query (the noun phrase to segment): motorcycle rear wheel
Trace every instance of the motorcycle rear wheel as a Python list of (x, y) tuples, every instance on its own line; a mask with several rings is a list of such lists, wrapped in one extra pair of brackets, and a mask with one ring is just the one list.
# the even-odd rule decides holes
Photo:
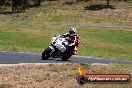
[(72, 55), (67, 54), (69, 53), (64, 53), (66, 54), (63, 54), (62, 58), (61, 56), (62, 61), (67, 61)]

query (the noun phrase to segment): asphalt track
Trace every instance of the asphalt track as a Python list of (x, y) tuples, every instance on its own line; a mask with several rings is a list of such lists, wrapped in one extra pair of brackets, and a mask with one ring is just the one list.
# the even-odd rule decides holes
[(117, 29), (121, 30), (119, 29), (128, 30), (132, 30), (132, 26), (98, 26), (95, 25), (91, 26), (82, 26), (82, 28), (93, 28), (106, 29), (116, 29), (119, 30)]
[(41, 60), (41, 55), (37, 54), (21, 53), (4, 52), (3, 52), (0, 52), (0, 64), (13, 64), (28, 63), (86, 63), (91, 64), (95, 63), (102, 64), (132, 64), (132, 61), (117, 60), (105, 59), (97, 59), (93, 58), (77, 57), (72, 57), (67, 61), (61, 61), (61, 59), (59, 58), (51, 58), (48, 60)]

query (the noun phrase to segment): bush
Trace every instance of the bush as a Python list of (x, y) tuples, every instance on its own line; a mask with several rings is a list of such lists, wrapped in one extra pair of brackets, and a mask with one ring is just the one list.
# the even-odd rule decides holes
[(0, 6), (0, 12), (4, 11), (5, 9), (6, 11), (6, 6)]

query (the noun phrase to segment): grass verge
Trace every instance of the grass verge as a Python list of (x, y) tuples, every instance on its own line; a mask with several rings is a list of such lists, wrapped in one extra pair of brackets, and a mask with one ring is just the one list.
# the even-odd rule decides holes
[(26, 12), (25, 13), (15, 14), (9, 14), (3, 15), (5, 14), (0, 14), (0, 50), (3, 51), (24, 52), (42, 53), (43, 49), (47, 48), (50, 43), (50, 39), (55, 35), (62, 34), (68, 32), (68, 28), (71, 26), (77, 26), (78, 30), (77, 30), (80, 37), (81, 43), (80, 43), (78, 55), (85, 56), (97, 57), (114, 59), (127, 60), (131, 60), (132, 58), (132, 31), (124, 30), (112, 30), (102, 29), (82, 28), (82, 26), (93, 25), (109, 25), (130, 26), (132, 25), (131, 20), (132, 15), (131, 10), (132, 10), (131, 3), (132, 2), (128, 2), (112, 3), (116, 8), (117, 9), (105, 9), (94, 11), (89, 10), (85, 10), (84, 7), (94, 5), (100, 3), (105, 3), (103, 2), (83, 2), (68, 4), (61, 2), (54, 1), (52, 2), (47, 1), (43, 3), (41, 7), (36, 8), (32, 8)]
[[(78, 28), (78, 33), (80, 37), (81, 42), (79, 46), (78, 55), (85, 56), (97, 57), (106, 58), (125, 60), (131, 60), (132, 58), (132, 31), (118, 30), (114, 30), (100, 29), (102, 30), (96, 29), (84, 29)], [(54, 29), (46, 30), (39, 32), (40, 31), (33, 32), (29, 30), (26, 32), (22, 30), (17, 30), (13, 31), (13, 30), (6, 29), (0, 31), (0, 50), (3, 51), (23, 52), (41, 53), (43, 50), (43, 49), (47, 48), (50, 43), (50, 39), (51, 39), (53, 35), (58, 34), (56, 35), (65, 33), (67, 29)]]

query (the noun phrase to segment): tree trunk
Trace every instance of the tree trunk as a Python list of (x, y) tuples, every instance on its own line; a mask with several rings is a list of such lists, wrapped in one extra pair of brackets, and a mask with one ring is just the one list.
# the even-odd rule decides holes
[(107, 0), (107, 6), (108, 8), (110, 4), (110, 0)]
[(37, 0), (37, 6), (40, 6), (41, 4), (41, 0)]

